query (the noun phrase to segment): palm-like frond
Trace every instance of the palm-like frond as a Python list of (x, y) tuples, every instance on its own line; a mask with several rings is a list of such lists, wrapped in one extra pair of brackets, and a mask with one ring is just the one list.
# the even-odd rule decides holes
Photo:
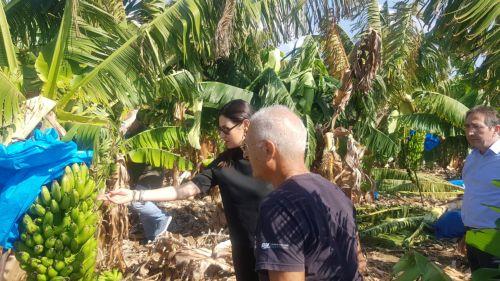
[(68, 122), (74, 124), (84, 124), (98, 126), (105, 126), (109, 124), (109, 120), (102, 116), (95, 115), (91, 116), (79, 115), (64, 111), (60, 110), (57, 110), (56, 113), (59, 121), (62, 122)]
[(446, 93), (445, 89), (441, 88), (442, 82), (449, 81), (449, 74), (451, 71), (451, 65), (449, 57), (445, 50), (436, 42), (430, 38), (426, 38), (423, 42), (419, 51), (418, 64), (418, 69), (415, 71), (418, 78), (418, 82), (426, 89), (438, 92)]
[[(303, 40), (303, 42), (301, 46), (293, 49), (288, 56), (290, 56), (290, 60), (286, 62), (285, 66), (283, 68), (279, 73), (279, 76), (284, 79), (288, 79), (293, 76), (313, 68), (318, 62), (320, 58), (319, 45), (317, 41), (311, 36), (306, 36)], [(284, 61), (281, 63), (285, 63)]]
[[(464, 193), (459, 191), (448, 192), (444, 191), (428, 192), (424, 191), (420, 193), (415, 191), (399, 191), (398, 194), (403, 195), (411, 196), (414, 197), (422, 195), (424, 197), (437, 199), (442, 200), (454, 198), (458, 197)], [(416, 187), (413, 189), (416, 190)]]
[(277, 42), (287, 41), (295, 36), (305, 33), (308, 34), (313, 34), (319, 25), (325, 21), (332, 22), (337, 22), (342, 16), (349, 16), (353, 14), (355, 10), (362, 8), (363, 1), (356, 1), (350, 0), (346, 1), (332, 0), (327, 1), (319, 0), (300, 1), (298, 0), (286, 0), (274, 1), (266, 0), (261, 2), (261, 7), (264, 21), (263, 21), (265, 29), (276, 38)]
[(182, 0), (176, 2), (117, 48), (89, 72), (73, 85), (72, 89), (61, 98), (60, 104), (61, 108), (80, 91), (84, 91), (86, 95), (94, 100), (105, 104), (117, 99), (128, 108), (138, 104), (140, 100), (137, 88), (134, 83), (141, 83), (144, 91), (151, 89), (155, 75), (150, 73), (152, 77), (143, 74), (144, 69), (150, 69), (150, 66), (146, 67), (142, 64), (148, 63), (155, 64), (156, 59), (145, 59), (143, 54), (155, 54), (167, 57), (171, 56), (183, 58), (183, 62), (194, 68), (198, 63), (198, 50), (194, 50), (194, 45), (190, 39), (192, 38), (196, 43), (200, 41), (203, 2), (195, 0)]
[(74, 140), (77, 144), (80, 149), (92, 149), (96, 151), (100, 140), (102, 137), (108, 134), (107, 128), (99, 124), (99, 125), (83, 123), (77, 123), (72, 120), (72, 127), (68, 130), (66, 135), (61, 140), (66, 141)]
[(468, 108), (457, 100), (445, 95), (436, 92), (418, 91), (417, 94), (416, 104), (418, 105), (419, 110), (436, 115), (450, 123), (455, 127), (462, 128), (465, 121), (465, 114), (468, 110)]
[(385, 43), (384, 50), (384, 56), (383, 60), (386, 67), (385, 70), (386, 84), (388, 84), (389, 91), (396, 97), (402, 95), (408, 88), (414, 76), (420, 43), (421, 41), (419, 32), (414, 25), (413, 17), (417, 10), (417, 2), (410, 4), (399, 2), (393, 7), (397, 10), (391, 17), (390, 24), (387, 31), (387, 36), (383, 39)]
[(124, 2), (126, 14), (128, 19), (132, 21), (140, 24), (144, 24), (148, 22), (157, 16), (162, 12), (165, 7), (165, 1), (161, 0), (148, 0), (144, 1), (140, 0), (126, 0), (122, 2)]
[(422, 208), (410, 206), (396, 206), (384, 208), (380, 210), (375, 210), (368, 213), (364, 212), (359, 212), (355, 219), (359, 222), (368, 222), (374, 224), (386, 219), (393, 218), (402, 218), (407, 217), (410, 215), (414, 216), (425, 212), (422, 209)]
[(8, 66), (8, 71), (14, 78), (18, 73), (18, 63), (15, 50), (14, 45), (12, 41), (10, 30), (6, 15), (2, 4), (0, 2), (0, 66)]
[(179, 127), (175, 127), (172, 126), (168, 127), (164, 127), (156, 128), (144, 131), (126, 140), (126, 144), (133, 148), (162, 148), (170, 150), (178, 149), (188, 144), (186, 133)]
[(417, 130), (420, 130), (441, 135), (447, 137), (456, 135), (458, 133), (456, 129), (447, 122), (442, 120), (434, 114), (426, 113), (412, 113), (414, 114), (402, 115), (397, 118), (398, 124), (401, 127), (409, 128)]
[(64, 11), (65, 1), (57, 0), (46, 0), (42, 1), (28, 0), (11, 0), (5, 6), (5, 12), (11, 28), (12, 37), (14, 42), (18, 42), (25, 46), (35, 49), (42, 45), (46, 44), (53, 39), (58, 30), (60, 19)]
[[(417, 186), (411, 180), (406, 171), (394, 169), (380, 168), (376, 168), (372, 170), (372, 174), (375, 180), (379, 182), (378, 190), (389, 192), (417, 192), (418, 190)], [(457, 195), (461, 194), (461, 189), (457, 186), (454, 185), (435, 176), (423, 173), (417, 173), (418, 178), (421, 189), (422, 192), (427, 192), (429, 196), (436, 195), (433, 197), (445, 196), (443, 197)], [(434, 194), (443, 192), (442, 194)]]
[[(431, 182), (423, 178), (419, 178), (422, 194), (427, 197), (431, 197), (440, 199), (441, 198), (455, 197), (463, 193), (459, 188), (453, 185), (446, 182)], [(418, 195), (418, 189), (416, 185), (410, 181), (386, 180), (382, 180), (380, 184), (377, 189), (388, 193), (394, 193), (410, 195)]]
[(358, 10), (358, 13), (354, 15), (354, 22), (353, 27), (357, 38), (370, 28), (376, 31), (381, 35), (382, 33), (382, 24), (381, 19), (382, 15), (379, 6), (379, 1), (375, 0), (371, 0), (367, 1), (362, 1), (363, 8)]
[[(194, 78), (190, 72), (185, 70), (181, 70), (172, 73), (166, 76), (158, 82), (159, 86), (157, 97), (160, 97), (172, 102), (185, 102), (189, 104), (193, 103), (195, 99), (199, 98), (200, 94), (197, 83)], [(153, 100), (154, 96), (153, 95), (148, 98)], [(147, 101), (148, 99), (143, 100)]]
[(358, 123), (355, 127), (355, 131), (359, 136), (358, 138), (362, 144), (366, 146), (369, 150), (376, 154), (381, 155), (385, 157), (390, 157), (395, 156), (399, 152), (400, 148), (399, 144), (397, 143), (388, 135), (366, 123)]
[(278, 76), (273, 69), (267, 68), (252, 83), (248, 88), (250, 90), (254, 92), (254, 96), (251, 102), (256, 105), (256, 108), (259, 108), (277, 104), (285, 105), (295, 112), (296, 108), (296, 105), (286, 87)]
[(218, 109), (230, 101), (236, 99), (242, 99), (248, 102), (250, 102), (253, 96), (253, 93), (247, 90), (232, 86), (227, 84), (216, 82), (200, 82), (200, 91), (204, 102), (204, 106), (216, 108)]
[(379, 234), (386, 234), (399, 232), (403, 230), (414, 230), (423, 222), (426, 217), (425, 215), (421, 215), (423, 216), (418, 216), (402, 218), (390, 219), (375, 226), (364, 230), (360, 231), (360, 236), (375, 236)]
[(18, 87), (11, 82), (10, 77), (6, 76), (0, 69), (0, 88), (2, 89), (2, 93), (0, 95), (0, 127), (5, 127), (13, 125), (16, 123), (20, 109), (20, 101), (25, 98), (21, 92), (20, 92)]
[(429, 24), (435, 23), (437, 25), (436, 30), (442, 33), (444, 28), (451, 28), (450, 35), (457, 36), (464, 32), (470, 40), (481, 35), (486, 31), (496, 32), (490, 28), (495, 24), (496, 19), (500, 14), (499, 2), (492, 0), (483, 0), (479, 1), (465, 0), (432, 0), (427, 3), (424, 13), (424, 20)]
[[(500, 5), (497, 1), (491, 0), (482, 0), (478, 1), (470, 0), (431, 0), (425, 5), (424, 20), (428, 26), (433, 26), (429, 36), (435, 38), (435, 41), (439, 43), (444, 52), (449, 52), (458, 56), (462, 60), (468, 60), (473, 61), (484, 60), (480, 67), (474, 70), (474, 74), (470, 83), (481, 89), (486, 89), (487, 96), (492, 95), (498, 95), (498, 85), (497, 70), (500, 65), (498, 46), (500, 42), (499, 32), (498, 17), (500, 14)], [(484, 59), (485, 55), (488, 60)]]
[(193, 169), (193, 164), (188, 160), (173, 151), (179, 151), (180, 148), (188, 144), (187, 135), (178, 127), (161, 127), (142, 132), (126, 140), (126, 144), (129, 148), (128, 155), (133, 162), (140, 163), (147, 163), (155, 167), (161, 167), (165, 169), (171, 169), (175, 166), (182, 170)]
[(381, 35), (382, 33), (380, 9), (379, 8), (379, 1), (375, 0), (371, 0), (368, 9), (367, 13), (368, 15), (368, 26), (377, 32)]
[(375, 180), (391, 179), (400, 180), (411, 180), (406, 171), (398, 169), (380, 168), (376, 168), (372, 170), (372, 174)]
[(46, 94), (49, 99), (54, 99), (56, 89), (58, 80), (59, 70), (61, 67), (64, 58), (64, 54), (67, 46), (73, 21), (73, 15), (77, 12), (73, 10), (75, 9), (74, 0), (66, 0), (65, 8), (62, 20), (57, 38), (54, 49), (52, 55), (47, 81), (44, 86), (44, 89), (46, 89)]
[(128, 154), (132, 162), (139, 163), (146, 163), (154, 167), (160, 167), (164, 169), (172, 169), (176, 167), (183, 171), (187, 170), (191, 170), (193, 167), (192, 163), (188, 161), (184, 158), (177, 154), (171, 152), (167, 150), (156, 148), (140, 148), (129, 151)]
[(113, 18), (117, 20), (115, 21), (121, 22), (125, 21), (126, 17), (124, 2), (123, 0), (87, 0), (88, 2), (94, 6), (98, 7), (113, 16)]

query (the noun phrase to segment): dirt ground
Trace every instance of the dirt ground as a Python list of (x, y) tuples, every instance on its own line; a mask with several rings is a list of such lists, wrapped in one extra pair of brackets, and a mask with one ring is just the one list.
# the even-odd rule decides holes
[[(169, 228), (170, 233), (154, 244), (140, 245), (138, 241), (141, 232), (132, 228), (131, 240), (124, 241), (124, 253), (127, 266), (127, 271), (125, 275), (127, 280), (235, 280), (232, 266), (230, 250), (228, 242), (222, 243), (229, 239), (227, 231), (224, 227), (225, 222), (223, 212), (219, 201), (209, 196), (176, 202), (163, 203), (161, 207), (169, 211), (173, 216), (173, 220)], [(470, 280), (470, 273), (466, 264), (466, 257), (457, 251), (457, 242), (437, 240), (430, 238), (417, 243), (412, 247), (434, 262), (441, 268), (454, 280)], [(369, 241), (361, 241), (368, 260), (365, 280), (391, 280), (392, 267), (405, 252), (403, 248), (385, 247)], [(394, 200), (408, 203), (410, 201), (417, 202), (418, 198), (400, 198), (383, 200), (378, 204), (394, 203)], [(438, 205), (444, 203), (437, 200), (426, 200), (425, 205)], [(132, 224), (137, 226), (132, 217)], [(138, 236), (132, 233), (139, 232)]]

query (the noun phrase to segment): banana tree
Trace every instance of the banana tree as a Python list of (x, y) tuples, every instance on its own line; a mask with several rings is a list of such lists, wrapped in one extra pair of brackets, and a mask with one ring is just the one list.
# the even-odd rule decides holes
[(316, 158), (316, 152), (317, 138), (316, 129), (327, 123), (332, 112), (331, 103), (331, 97), (330, 93), (336, 90), (340, 82), (329, 75), (326, 67), (320, 57), (320, 51), (318, 42), (312, 37), (306, 37), (302, 46), (293, 50), (288, 60), (283, 59), (279, 53), (271, 51), (268, 57), (267, 68), (246, 88), (254, 93), (252, 104), (257, 108), (277, 104), (285, 105), (296, 112), (302, 117), (308, 131), (308, 144), (306, 156), (306, 161), (307, 165), (311, 166)]
[[(204, 52), (200, 44), (204, 1), (178, 1), (167, 8), (139, 29), (134, 25), (121, 22), (98, 6), (86, 1), (69, 0), (64, 2), (64, 7), (57, 34), (45, 43), (42, 39), (37, 42), (31, 51), (36, 57), (32, 65), (22, 66), (36, 68), (41, 84), (35, 93), (57, 101), (56, 116), (70, 131), (68, 138), (77, 135), (77, 139), (93, 138), (100, 141), (93, 144), (96, 149), (96, 164), (111, 168), (95, 170), (100, 171), (101, 180), (110, 178), (111, 173), (119, 173), (121, 169), (112, 169), (116, 165), (104, 165), (116, 162), (122, 140), (118, 133), (119, 118), (123, 109), (132, 108), (152, 100), (156, 96), (162, 93), (156, 81), (164, 77), (163, 69), (175, 62), (195, 68), (199, 64), (196, 58)], [(2, 96), (1, 119), (4, 132), (1, 137), (8, 140), (20, 117), (23, 83), (14, 43), (10, 38), (18, 38), (10, 34), (9, 26), (2, 4), (0, 10), (0, 21), (2, 37), (2, 68), (0, 75), (3, 88), (7, 90)], [(122, 260), (120, 249), (111, 249), (108, 259), (113, 265)], [(116, 234), (118, 239), (127, 234), (126, 221), (113, 226), (123, 231), (107, 232)], [(12, 1), (10, 7), (19, 11), (18, 1)], [(115, 219), (110, 217), (108, 221), (118, 221), (116, 214), (127, 210), (107, 213), (115, 215)], [(41, 27), (33, 26), (39, 32)], [(167, 94), (176, 94), (172, 90)]]

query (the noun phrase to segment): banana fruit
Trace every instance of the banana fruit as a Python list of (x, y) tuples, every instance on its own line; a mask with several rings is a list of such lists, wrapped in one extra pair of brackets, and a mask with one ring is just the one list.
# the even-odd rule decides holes
[(95, 236), (99, 217), (97, 210), (98, 206), (95, 198), (98, 192), (95, 182), (90, 175), (88, 167), (84, 164), (74, 164), (65, 168), (65, 172), (60, 181), (53, 181), (50, 187), (43, 186), (38, 197), (20, 223), (21, 239), (15, 243), (16, 256), (22, 267), (28, 274), (28, 280), (95, 280), (96, 276), (94, 271), (97, 252), (97, 241)]

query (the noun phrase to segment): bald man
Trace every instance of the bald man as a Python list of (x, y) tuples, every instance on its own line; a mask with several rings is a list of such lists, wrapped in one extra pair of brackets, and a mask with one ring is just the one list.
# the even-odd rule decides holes
[(307, 134), (306, 130), (300, 118), (284, 106), (274, 106), (259, 110), (251, 119), (246, 141), (246, 148), (253, 170), (254, 176), (273, 184), (274, 190), (261, 204), (256, 236), (256, 269), (261, 280), (295, 280), (363, 280), (358, 270), (356, 228), (354, 216), (354, 208), (351, 202), (339, 188), (319, 175), (310, 173), (304, 164)]

